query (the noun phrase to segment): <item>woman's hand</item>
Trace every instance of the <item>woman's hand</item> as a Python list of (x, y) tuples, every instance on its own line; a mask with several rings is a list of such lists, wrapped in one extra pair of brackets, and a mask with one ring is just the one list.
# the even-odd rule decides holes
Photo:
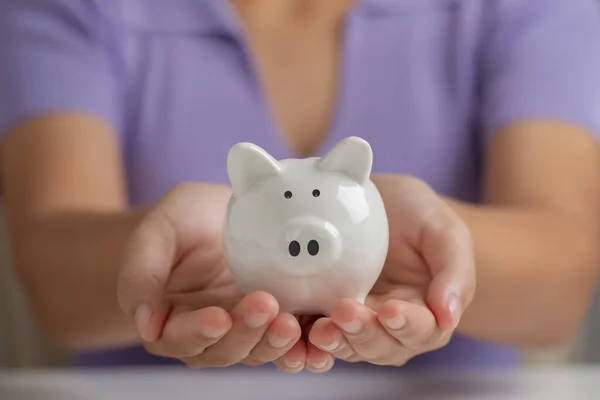
[(193, 367), (227, 366), (238, 363), (254, 365), (275, 361), (279, 368), (289, 371), (298, 371), (304, 367), (306, 351), (305, 341), (300, 340), (301, 330), (297, 319), (289, 314), (279, 314), (278, 302), (267, 293), (257, 292), (244, 297), (230, 273), (221, 250), (222, 226), (230, 193), (227, 187), (207, 184), (187, 184), (172, 190), (150, 210), (128, 245), (118, 283), (118, 297), (122, 308), (133, 320), (144, 345), (149, 352), (160, 356), (176, 358)]
[(387, 260), (381, 275), (373, 288), (364, 305), (349, 299), (342, 300), (333, 310), (330, 318), (319, 318), (310, 329), (309, 340), (313, 345), (337, 358), (352, 362), (364, 361), (375, 364), (400, 366), (417, 355), (443, 347), (447, 344), (465, 309), (470, 303), (474, 295), (476, 280), (472, 241), (467, 227), (430, 187), (420, 180), (411, 177), (379, 175), (372, 178), (383, 198), (388, 216), (390, 229), (390, 243)]

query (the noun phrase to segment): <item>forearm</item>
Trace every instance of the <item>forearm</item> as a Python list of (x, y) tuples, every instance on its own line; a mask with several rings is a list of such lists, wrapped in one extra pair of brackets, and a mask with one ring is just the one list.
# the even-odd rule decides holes
[(585, 316), (596, 282), (598, 251), (598, 237), (595, 220), (585, 227), (558, 213), (525, 209), (498, 208), (486, 206), (473, 206), (447, 199), (447, 203), (466, 222), (473, 236), (478, 279), (475, 298), (466, 312), (458, 331), (471, 336), (523, 347), (552, 346), (568, 340)]
[(116, 294), (117, 275), (123, 249), (130, 234), (144, 214), (144, 210), (123, 213), (106, 214), (87, 212), (63, 213), (36, 218), (13, 235), (14, 262), (32, 305), (34, 311), (43, 329), (56, 341), (63, 346), (73, 348), (92, 348), (130, 344), (137, 340), (132, 322), (119, 309)]

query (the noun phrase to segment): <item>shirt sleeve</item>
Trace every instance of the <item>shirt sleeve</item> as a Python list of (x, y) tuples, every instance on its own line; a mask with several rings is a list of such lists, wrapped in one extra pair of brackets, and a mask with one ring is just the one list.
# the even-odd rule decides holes
[(117, 84), (114, 59), (111, 55), (103, 20), (91, 0), (1, 0), (0, 5), (0, 136), (20, 120), (54, 112), (79, 112), (92, 114), (118, 129), (119, 121)]
[(549, 119), (575, 124), (586, 129), (600, 139), (600, 11), (599, 2), (595, 0), (495, 0), (489, 4), (490, 13), (485, 23), (486, 34), (482, 43), (481, 86), (481, 120), (484, 135), (490, 135), (506, 124), (522, 119)]

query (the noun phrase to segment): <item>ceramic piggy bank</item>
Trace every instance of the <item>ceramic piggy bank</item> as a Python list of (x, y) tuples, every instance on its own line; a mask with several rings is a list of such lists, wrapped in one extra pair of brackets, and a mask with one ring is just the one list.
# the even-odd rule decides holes
[(370, 177), (373, 156), (370, 145), (359, 137), (349, 137), (340, 141), (323, 158), (287, 159), (278, 161), (261, 148), (251, 143), (239, 143), (232, 147), (227, 157), (227, 168), (233, 192), (228, 206), (224, 229), (223, 247), (232, 274), (244, 292), (263, 291), (270, 293), (278, 300), (281, 312), (328, 315), (333, 306), (342, 298), (351, 298), (363, 303), (381, 272), (388, 250), (388, 223), (382, 199)]

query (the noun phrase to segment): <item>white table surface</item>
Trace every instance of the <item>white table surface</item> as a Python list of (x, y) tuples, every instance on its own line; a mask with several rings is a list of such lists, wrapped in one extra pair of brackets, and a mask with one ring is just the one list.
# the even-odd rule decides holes
[(304, 373), (292, 375), (270, 371), (210, 371), (179, 369), (118, 369), (95, 371), (49, 370), (41, 371), (0, 370), (0, 400), (138, 400), (213, 400), (247, 399), (274, 400), (302, 399), (307, 400), (388, 400), (397, 399), (416, 400), (420, 399), (435, 400), (563, 400), (600, 399), (600, 368), (563, 368), (524, 369), (517, 371), (473, 371), (468, 373), (463, 371), (407, 372), (401, 369), (369, 373), (361, 372), (334, 372), (318, 375)]

